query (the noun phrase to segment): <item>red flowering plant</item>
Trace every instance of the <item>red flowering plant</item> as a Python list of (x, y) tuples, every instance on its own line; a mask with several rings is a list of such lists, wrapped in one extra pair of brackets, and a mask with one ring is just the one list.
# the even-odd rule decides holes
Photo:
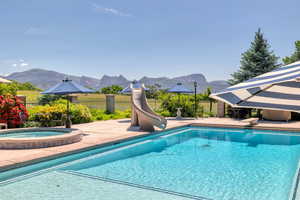
[(24, 105), (19, 97), (15, 96), (5, 95), (4, 96), (0, 96), (0, 123), (7, 123), (10, 128), (13, 128), (18, 127), (23, 124), (28, 117), (28, 113), (25, 106)]

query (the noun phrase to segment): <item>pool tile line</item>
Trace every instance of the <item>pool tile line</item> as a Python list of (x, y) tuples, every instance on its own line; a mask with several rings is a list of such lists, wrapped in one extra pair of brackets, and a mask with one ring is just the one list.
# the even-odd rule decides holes
[(106, 182), (119, 184), (138, 188), (143, 189), (159, 192), (168, 194), (182, 197), (197, 200), (214, 200), (212, 199), (206, 198), (204, 197), (191, 195), (183, 193), (176, 192), (168, 190), (158, 188), (147, 186), (131, 183), (117, 180), (103, 177), (94, 176), (88, 175), (70, 170), (58, 170), (57, 172), (61, 173), (65, 173), (68, 174), (82, 177), (87, 178), (99, 180)]
[(215, 123), (196, 122), (192, 122), (194, 123), (187, 124), (190, 126), (199, 127), (204, 127), (223, 128), (230, 128), (241, 129), (258, 130), (262, 130), (279, 131), (283, 131), (296, 132), (300, 132), (300, 128), (298, 127), (276, 126), (279, 124), (273, 124), (273, 126), (265, 126), (263, 122), (259, 122), (259, 124), (258, 125), (250, 126), (243, 124), (238, 124), (238, 122), (232, 123), (233, 124)]

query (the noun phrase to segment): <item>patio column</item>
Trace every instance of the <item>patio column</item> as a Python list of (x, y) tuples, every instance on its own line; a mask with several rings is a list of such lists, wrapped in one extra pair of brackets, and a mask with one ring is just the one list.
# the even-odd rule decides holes
[(225, 106), (224, 102), (218, 101), (217, 102), (217, 117), (224, 117), (225, 115)]
[(106, 97), (106, 112), (109, 113), (114, 113), (115, 111), (115, 95), (109, 94), (107, 94)]

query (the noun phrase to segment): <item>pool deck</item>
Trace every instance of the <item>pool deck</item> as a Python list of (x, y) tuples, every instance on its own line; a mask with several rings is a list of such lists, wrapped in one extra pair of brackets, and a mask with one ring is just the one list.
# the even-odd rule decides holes
[[(123, 119), (119, 120), (99, 121), (90, 123), (75, 125), (71, 128), (76, 128), (83, 131), (84, 135), (81, 141), (77, 143), (54, 147), (36, 149), (8, 150), (0, 150), (0, 171), (7, 170), (13, 168), (18, 167), (37, 162), (76, 152), (103, 145), (106, 145), (121, 141), (144, 136), (151, 134), (152, 133), (139, 131), (138, 127), (130, 128), (130, 119)], [(241, 121), (228, 118), (200, 118), (196, 120), (192, 119), (177, 120), (173, 119), (168, 119), (168, 129), (188, 125), (212, 126), (227, 127), (246, 127), (247, 123)], [(254, 128), (263, 129), (289, 130), (294, 131), (300, 131), (300, 121), (294, 122), (276, 122), (260, 121), (259, 124), (254, 126)]]

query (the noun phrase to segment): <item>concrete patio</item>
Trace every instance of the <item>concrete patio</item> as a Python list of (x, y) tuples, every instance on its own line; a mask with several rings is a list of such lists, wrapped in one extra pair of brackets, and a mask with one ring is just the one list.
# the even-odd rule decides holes
[[(133, 138), (147, 135), (152, 133), (139, 131), (138, 127), (134, 128), (130, 128), (130, 119), (122, 119), (120, 120), (99, 121), (85, 124), (74, 125), (73, 128), (81, 129), (84, 133), (83, 139), (80, 142), (72, 144), (54, 147), (35, 149), (13, 150), (0, 150), (0, 171), (22, 166), (30, 163), (37, 162), (60, 156), (91, 148), (96, 146), (107, 145), (116, 142)], [(168, 129), (192, 124), (193, 125), (203, 126), (236, 127), (244, 127), (248, 124), (241, 121), (228, 118), (200, 118), (196, 120), (192, 119), (179, 120), (169, 119), (168, 122)], [(263, 129), (272, 129), (281, 130), (300, 131), (300, 122), (278, 122), (260, 121), (258, 125), (254, 126), (254, 128)]]

